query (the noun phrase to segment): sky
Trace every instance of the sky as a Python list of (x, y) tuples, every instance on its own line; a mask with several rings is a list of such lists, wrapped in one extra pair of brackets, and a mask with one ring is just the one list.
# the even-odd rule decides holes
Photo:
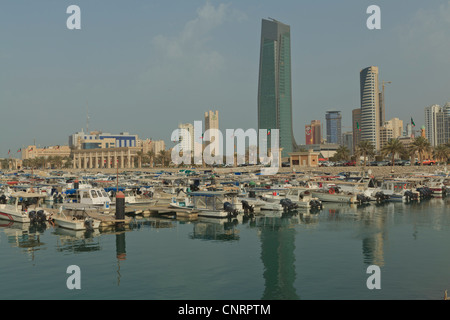
[[(204, 112), (218, 109), (220, 130), (257, 128), (257, 98), (261, 21), (270, 17), (289, 25), (291, 30), (292, 91), (294, 136), (298, 144), (305, 144), (304, 126), (314, 119), (325, 122), (325, 112), (330, 109), (341, 110), (343, 119), (343, 131), (351, 131), (351, 110), (360, 107), (359, 86), (359, 71), (371, 65), (379, 67), (380, 80), (391, 81), (386, 87), (386, 118), (399, 117), (406, 124), (413, 118), (417, 129), (424, 123), (424, 107), (434, 104), (444, 105), (450, 98), (450, 1), (387, 0), (236, 0), (232, 1), (200, 0), (110, 0), (106, 1), (70, 0), (3, 0), (0, 4), (0, 157), (19, 157), (18, 150), (34, 143), (41, 146), (67, 145), (70, 134), (87, 129), (113, 133), (128, 132), (142, 139), (163, 140), (171, 147), (171, 134), (180, 123), (204, 121)], [(378, 5), (381, 10), (381, 30), (369, 30), (365, 24), (370, 15), (365, 12), (370, 5)], [(65, 22), (72, 15), (65, 12), (70, 5), (78, 5), (81, 11), (81, 30), (69, 30)]]

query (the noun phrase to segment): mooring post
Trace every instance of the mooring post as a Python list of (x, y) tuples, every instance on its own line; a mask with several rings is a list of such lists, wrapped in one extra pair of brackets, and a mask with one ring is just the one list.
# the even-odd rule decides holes
[(124, 220), (125, 218), (125, 196), (123, 192), (120, 191), (116, 193), (116, 209), (115, 218), (118, 220)]

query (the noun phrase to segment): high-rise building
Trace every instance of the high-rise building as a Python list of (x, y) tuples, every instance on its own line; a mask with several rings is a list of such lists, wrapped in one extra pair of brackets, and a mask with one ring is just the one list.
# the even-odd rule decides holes
[[(282, 148), (282, 157), (287, 157), (289, 153), (293, 152), (297, 147), (293, 134), (292, 107), (291, 66), (291, 57), (290, 26), (282, 23), (273, 19), (269, 20), (263, 19), (261, 32), (260, 55), (259, 77), (258, 88), (258, 129), (279, 129), (279, 147)], [(270, 139), (268, 139), (268, 147), (270, 148)]]
[(383, 124), (383, 125), (392, 130), (392, 137), (393, 139), (401, 137), (403, 134), (403, 121), (398, 118), (393, 118)]
[(351, 152), (349, 153), (353, 153), (353, 132), (349, 131), (351, 132), (344, 132), (342, 135), (342, 145), (346, 147)]
[(321, 127), (320, 120), (313, 120), (312, 119), (311, 124), (305, 125), (305, 144), (307, 145), (316, 144), (320, 144), (321, 142)]
[(353, 140), (353, 152), (355, 152), (357, 146), (361, 140), (361, 108), (357, 108), (359, 109), (353, 109), (352, 112), (352, 122)]
[(217, 110), (213, 111), (210, 110), (204, 114), (205, 118), (205, 134), (203, 138), (205, 142), (204, 141), (204, 145), (205, 149), (209, 144), (214, 144), (210, 147), (213, 148), (215, 152), (213, 153), (221, 152), (221, 150), (219, 150), (219, 140), (216, 140), (214, 136), (210, 134), (206, 133), (207, 131), (211, 129), (215, 129), (219, 130), (219, 115)]
[(189, 123), (184, 123), (186, 124), (180, 124), (178, 128), (183, 129), (188, 131), (188, 136), (184, 137), (184, 136), (180, 134), (179, 137), (179, 143), (177, 146), (178, 150), (176, 151), (180, 152), (184, 152), (188, 150), (193, 154), (194, 148), (194, 127), (193, 125)]
[(376, 150), (379, 150), (380, 146), (379, 141), (380, 117), (379, 90), (379, 83), (378, 79), (379, 73), (378, 67), (370, 66), (360, 71), (360, 88), (361, 110), (361, 141), (368, 141), (372, 143)]
[(327, 143), (340, 144), (341, 144), (341, 121), (342, 117), (340, 111), (327, 111), (326, 113), (326, 117), (327, 139)]
[(432, 105), (425, 108), (425, 134), (428, 141), (430, 142), (431, 146), (435, 146), (438, 144), (437, 141), (437, 132), (438, 128), (437, 121), (437, 114), (441, 112), (442, 112), (442, 110), (440, 106), (435, 104), (436, 105)]

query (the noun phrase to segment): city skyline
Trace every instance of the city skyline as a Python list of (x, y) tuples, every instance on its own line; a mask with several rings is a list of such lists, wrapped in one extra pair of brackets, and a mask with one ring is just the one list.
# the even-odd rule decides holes
[(171, 6), (161, 2), (128, 5), (112, 0), (108, 7), (79, 0), (82, 18), (82, 30), (72, 31), (65, 28), (67, 2), (56, 4), (50, 1), (20, 3), (0, 4), (1, 41), (5, 44), (0, 50), (4, 68), (0, 81), (0, 100), (3, 122), (0, 132), (0, 157), (6, 157), (9, 149), (14, 155), (18, 149), (27, 145), (64, 145), (71, 133), (79, 131), (86, 124), (86, 106), (89, 105), (90, 129), (108, 132), (131, 132), (143, 138), (149, 137), (170, 141), (170, 134), (179, 124), (202, 119), (203, 111), (215, 108), (221, 113), (221, 128), (258, 128), (256, 116), (259, 48), (261, 19), (272, 17), (291, 26), (293, 128), (295, 141), (305, 141), (304, 126), (313, 119), (324, 120), (325, 111), (330, 108), (341, 110), (343, 126), (351, 126), (351, 111), (360, 106), (358, 71), (371, 65), (380, 67), (380, 80), (392, 81), (386, 91), (386, 119), (397, 117), (406, 122), (413, 117), (417, 129), (424, 124), (424, 108), (434, 104), (443, 105), (450, 100), (448, 74), (449, 62), (445, 55), (449, 48), (450, 35), (444, 31), (449, 27), (450, 1), (423, 3), (419, 1), (397, 2), (377, 1), (382, 13), (382, 30), (368, 30), (365, 25), (369, 2), (353, 1), (337, 4), (330, 1), (317, 4), (306, 1), (250, 1), (238, 4), (215, 1), (174, 1)]

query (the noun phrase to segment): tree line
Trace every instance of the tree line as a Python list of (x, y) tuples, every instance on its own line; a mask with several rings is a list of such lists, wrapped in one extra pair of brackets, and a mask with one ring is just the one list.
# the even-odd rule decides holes
[[(390, 156), (393, 167), (395, 163), (395, 157), (397, 156), (404, 160), (408, 160), (412, 157), (418, 156), (420, 165), (423, 165), (424, 155), (431, 155), (433, 159), (438, 162), (447, 163), (450, 159), (450, 142), (433, 147), (427, 139), (421, 136), (415, 138), (411, 144), (407, 147), (397, 138), (389, 140), (381, 149), (378, 154), (379, 156), (384, 157)], [(340, 146), (332, 158), (329, 159), (332, 161), (341, 161), (356, 160), (363, 156), (364, 162), (364, 166), (366, 166), (368, 158), (375, 157), (377, 154), (375, 147), (370, 141), (360, 141), (356, 147), (355, 153), (352, 157), (350, 150), (345, 146)]]

